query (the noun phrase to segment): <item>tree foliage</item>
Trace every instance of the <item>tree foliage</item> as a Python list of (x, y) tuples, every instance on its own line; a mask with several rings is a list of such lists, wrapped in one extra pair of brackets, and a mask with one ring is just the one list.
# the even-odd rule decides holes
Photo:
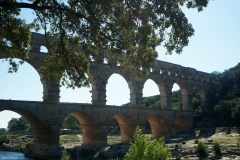
[(218, 72), (214, 72), (215, 75), (216, 73), (218, 83), (214, 88), (207, 93), (206, 99), (207, 99), (205, 108), (204, 109), (209, 112), (209, 117), (212, 117), (216, 119), (223, 119), (227, 120), (228, 124), (235, 123), (234, 125), (240, 125), (238, 119), (239, 121), (240, 109), (239, 111), (240, 101), (240, 63), (234, 67), (224, 71), (223, 73)]
[(9, 144), (11, 141), (11, 136), (7, 134), (2, 134), (4, 135), (0, 135), (0, 144), (1, 146), (4, 142), (5, 143)]
[(8, 126), (7, 129), (8, 127), (8, 132), (15, 133), (23, 132), (29, 130), (29, 126), (30, 127), (26, 120), (21, 116), (20, 118), (13, 118), (8, 122)]
[[(88, 78), (85, 73), (89, 71), (89, 67), (91, 59), (99, 60), (105, 57), (109, 62), (115, 61), (125, 68), (135, 71), (139, 77), (147, 74), (151, 63), (155, 62), (157, 55), (155, 49), (158, 45), (162, 45), (167, 49), (167, 54), (171, 54), (172, 52), (181, 53), (183, 48), (188, 45), (189, 39), (194, 34), (194, 30), (182, 10), (183, 6), (201, 11), (207, 6), (209, 0), (170, 0), (166, 1), (154, 0), (81, 0), (65, 0), (61, 1), (37, 0), (8, 0), (0, 2), (0, 25), (2, 33), (0, 36), (1, 40), (0, 49), (8, 59), (11, 66), (10, 71), (16, 71), (18, 67), (17, 63), (13, 61), (13, 58), (20, 58), (23, 60), (28, 60), (28, 53), (31, 48), (30, 43), (30, 29), (40, 30), (44, 30), (47, 47), (49, 53), (44, 65), (40, 70), (42, 80), (53, 79), (57, 81), (61, 80), (61, 84), (71, 87), (75, 86), (79, 87), (88, 85)], [(21, 9), (27, 9), (33, 11), (35, 18), (33, 22), (28, 24), (20, 17)], [(111, 55), (106, 54), (111, 52)]]
[(80, 127), (79, 121), (73, 116), (72, 115), (68, 115), (64, 120), (62, 126), (64, 127), (62, 128), (71, 129), (79, 129)]
[(0, 135), (6, 134), (6, 132), (7, 132), (5, 128), (0, 128)]
[(171, 159), (171, 155), (169, 150), (167, 146), (165, 146), (164, 139), (162, 138), (158, 139), (154, 138), (152, 140), (148, 140), (144, 134), (142, 132), (139, 126), (136, 129), (135, 134), (134, 132), (133, 140), (131, 143), (131, 145), (128, 152), (126, 154), (123, 159), (126, 160), (138, 160), (142, 159), (147, 160), (167, 160)]

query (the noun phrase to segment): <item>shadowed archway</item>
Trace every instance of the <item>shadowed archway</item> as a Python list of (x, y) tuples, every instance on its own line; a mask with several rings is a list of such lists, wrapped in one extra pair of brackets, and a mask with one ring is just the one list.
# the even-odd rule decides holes
[(134, 133), (137, 126), (137, 124), (134, 118), (129, 115), (130, 114), (124, 113), (119, 113), (114, 116), (114, 117), (117, 121), (119, 125), (121, 133), (121, 141), (122, 143), (127, 142), (132, 138)]
[(158, 114), (155, 114), (151, 116), (148, 118), (148, 122), (149, 121), (152, 133), (153, 136), (157, 138), (162, 136), (167, 137), (168, 137), (172, 134), (172, 130), (169, 125), (165, 119), (165, 118)]
[(105, 129), (100, 127), (99, 126), (93, 117), (89, 114), (85, 112), (74, 112), (72, 113), (71, 113), (79, 122), (81, 126), (82, 130), (82, 145), (106, 145), (107, 141), (107, 133)]

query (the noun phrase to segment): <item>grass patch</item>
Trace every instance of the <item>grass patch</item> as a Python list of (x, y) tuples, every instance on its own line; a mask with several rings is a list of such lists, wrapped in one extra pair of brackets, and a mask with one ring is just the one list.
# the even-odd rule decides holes
[(64, 135), (60, 135), (60, 140), (80, 140), (80, 137), (78, 135), (80, 134), (66, 134)]
[(11, 137), (11, 139), (24, 140), (28, 139), (30, 136), (28, 135), (10, 135)]

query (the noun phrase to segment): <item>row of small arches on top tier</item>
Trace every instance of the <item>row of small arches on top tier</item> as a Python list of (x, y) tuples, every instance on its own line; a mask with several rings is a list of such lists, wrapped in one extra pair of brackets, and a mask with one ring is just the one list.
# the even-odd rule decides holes
[[(42, 101), (42, 90), (43, 92), (41, 81), (40, 83), (40, 78), (36, 71), (32, 66), (27, 63), (25, 63), (20, 67), (18, 72), (13, 74), (8, 74), (7, 71), (8, 62), (4, 62), (6, 63), (1, 63), (1, 68), (5, 68), (7, 70), (1, 70), (2, 72), (0, 73), (4, 78), (0, 84), (1, 88), (4, 88), (0, 94), (0, 99), (24, 100)], [(117, 106), (128, 103), (130, 98), (130, 93), (127, 82), (120, 74), (114, 74), (108, 79), (108, 83), (106, 87), (106, 95), (107, 105), (115, 105)], [(91, 100), (92, 93), (90, 93), (88, 88), (74, 89), (76, 90), (68, 89), (62, 86), (60, 94), (60, 102), (68, 102), (87, 103), (91, 103), (92, 99)], [(161, 94), (157, 85), (153, 80), (150, 79), (145, 82), (143, 90), (143, 97), (158, 95)], [(172, 91), (180, 90), (180, 87), (175, 83), (173, 87)], [(23, 84), (29, 84), (27, 85), (21, 85)], [(157, 99), (160, 99), (159, 95)], [(160, 108), (160, 103), (159, 106)]]

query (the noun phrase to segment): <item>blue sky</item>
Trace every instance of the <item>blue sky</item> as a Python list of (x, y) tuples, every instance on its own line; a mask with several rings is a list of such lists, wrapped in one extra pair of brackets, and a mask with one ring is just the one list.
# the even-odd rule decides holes
[[(199, 13), (195, 10), (190, 10), (184, 9), (189, 21), (193, 26), (195, 30), (195, 35), (190, 39), (189, 44), (183, 51), (182, 55), (165, 55), (166, 51), (161, 46), (157, 48), (159, 56), (158, 59), (188, 67), (194, 68), (201, 71), (210, 73), (214, 71), (218, 71), (222, 72), (225, 70), (235, 66), (240, 60), (240, 13), (239, 8), (240, 4), (240, 0), (233, 0), (229, 1), (225, 0), (215, 0), (210, 2), (207, 8), (203, 11)], [(27, 100), (42, 101), (42, 93), (43, 91), (41, 82), (37, 73), (29, 64), (25, 63), (20, 67), (18, 72), (13, 74), (7, 74), (8, 67), (8, 63), (1, 59), (0, 64), (0, 99)], [(116, 105), (120, 105), (129, 102), (129, 90), (126, 81), (119, 75), (115, 74), (109, 78), (107, 86), (107, 104)], [(61, 97), (60, 102), (68, 102), (91, 103), (91, 95), (87, 88), (75, 89), (75, 90), (63, 88), (62, 86), (60, 95)], [(144, 84), (143, 96), (147, 96), (159, 94), (157, 85), (153, 81), (149, 80)], [(19, 117), (21, 116), (13, 112), (3, 111), (0, 114), (0, 128), (7, 128), (7, 122), (13, 117)], [(21, 16), (28, 21), (32, 18), (31, 11), (27, 11)], [(179, 88), (176, 84), (172, 90), (175, 90)]]

